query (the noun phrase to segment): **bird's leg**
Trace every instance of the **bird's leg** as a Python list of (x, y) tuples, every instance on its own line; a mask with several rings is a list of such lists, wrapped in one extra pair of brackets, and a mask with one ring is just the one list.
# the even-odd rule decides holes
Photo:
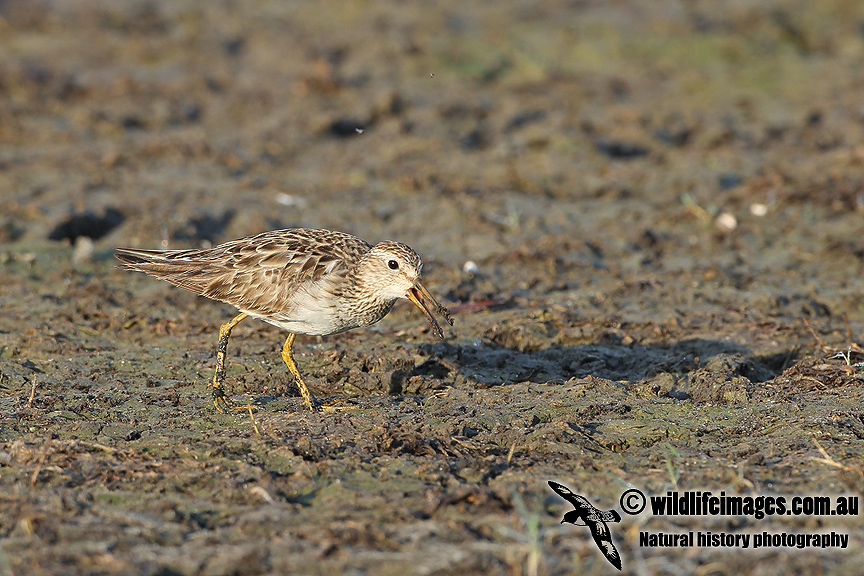
[(297, 368), (293, 358), (293, 353), (292, 349), (295, 338), (295, 333), (290, 333), (285, 342), (282, 349), (282, 358), (289, 370), (296, 379), (297, 385), (307, 407), (312, 411), (317, 411), (318, 407), (317, 402), (305, 384)]
[(228, 341), (232, 330), (240, 321), (247, 317), (247, 313), (241, 313), (220, 327), (219, 344), (217, 355), (217, 367), (211, 385), (214, 405), (220, 412), (224, 412), (226, 408), (245, 408), (240, 406), (236, 406), (228, 400), (223, 390), (222, 386), (225, 376), (225, 361)]

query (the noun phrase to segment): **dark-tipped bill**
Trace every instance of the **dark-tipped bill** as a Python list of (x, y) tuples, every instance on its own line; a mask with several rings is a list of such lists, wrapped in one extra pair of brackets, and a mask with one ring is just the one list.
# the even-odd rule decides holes
[(450, 315), (449, 310), (436, 301), (418, 280), (408, 291), (406, 295), (408, 299), (424, 312), (431, 323), (435, 331), (439, 338), (443, 339), (443, 333), (439, 325), (430, 311), (431, 307), (440, 315), (452, 326), (453, 321)]

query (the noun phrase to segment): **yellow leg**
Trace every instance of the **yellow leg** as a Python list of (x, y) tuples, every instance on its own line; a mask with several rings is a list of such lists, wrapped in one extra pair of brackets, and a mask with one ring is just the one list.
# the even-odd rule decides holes
[(291, 333), (287, 338), (282, 349), (282, 358), (289, 370), (296, 379), (297, 385), (307, 407), (312, 411), (317, 411), (317, 403), (314, 397), (308, 389), (304, 382), (294, 361), (292, 349), (295, 338), (295, 334)]
[(225, 362), (227, 346), (231, 331), (242, 320), (247, 317), (247, 313), (241, 313), (220, 327), (219, 347), (217, 353), (217, 367), (211, 385), (213, 389), (213, 401), (214, 405), (220, 412), (224, 412), (226, 408), (237, 408), (242, 409), (245, 407), (235, 405), (229, 401), (224, 392), (222, 386), (225, 376)]

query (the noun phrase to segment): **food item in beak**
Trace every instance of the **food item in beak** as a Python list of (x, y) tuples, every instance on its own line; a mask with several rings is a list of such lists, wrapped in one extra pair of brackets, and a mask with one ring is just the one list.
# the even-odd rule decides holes
[(443, 339), (443, 333), (439, 325), (430, 311), (430, 307), (434, 309), (438, 314), (445, 318), (452, 327), (453, 321), (448, 309), (435, 300), (419, 281), (407, 291), (406, 297), (418, 307), (422, 310), (429, 320), (439, 338)]

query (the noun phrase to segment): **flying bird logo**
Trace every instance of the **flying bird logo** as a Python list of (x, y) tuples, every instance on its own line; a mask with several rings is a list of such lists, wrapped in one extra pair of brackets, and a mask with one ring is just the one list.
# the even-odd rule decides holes
[(574, 509), (565, 514), (561, 522), (588, 526), (594, 540), (608, 561), (620, 571), (622, 567), (620, 556), (612, 541), (610, 531), (607, 522), (618, 522), (622, 519), (615, 510), (601, 511), (596, 508), (583, 496), (576, 494), (564, 485), (552, 481), (548, 481), (549, 486), (557, 493), (573, 505)]

